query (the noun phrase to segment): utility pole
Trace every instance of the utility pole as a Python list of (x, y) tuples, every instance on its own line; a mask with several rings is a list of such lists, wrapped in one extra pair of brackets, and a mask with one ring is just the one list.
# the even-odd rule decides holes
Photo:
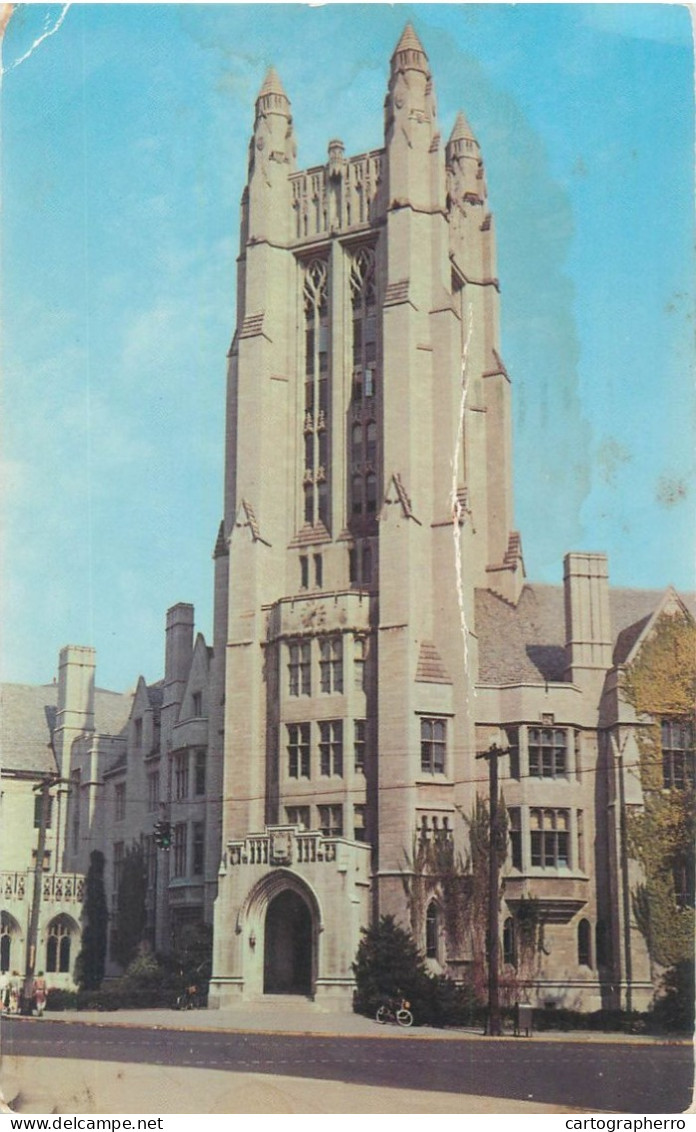
[(622, 886), (622, 900), (626, 993), (625, 1002), (627, 1012), (631, 1013), (633, 1008), (632, 989), (633, 974), (632, 969), (631, 928), (631, 904), (628, 847), (628, 822), (625, 792), (624, 763), (623, 758), (628, 736), (623, 741), (621, 745), (612, 735), (611, 739), (616, 756), (619, 799), (619, 817), (620, 851)]
[(498, 758), (509, 754), (509, 748), (501, 749), (493, 742), (488, 750), (477, 755), (477, 759), (486, 758), (489, 768), (489, 860), (488, 925), (488, 985), (489, 1013), (488, 1032), (490, 1036), (500, 1036), (502, 1031), (501, 1025), (499, 995), (499, 872), (496, 839), (498, 828), (499, 793), (498, 778)]
[(23, 1009), (26, 1010), (36, 965), (36, 956), (42, 892), (46, 836), (50, 815), (51, 798), (50, 789), (60, 780), (55, 777), (46, 777), (34, 790), (41, 796), (38, 842), (34, 872), (33, 897), (27, 941), (25, 973), (23, 996)]

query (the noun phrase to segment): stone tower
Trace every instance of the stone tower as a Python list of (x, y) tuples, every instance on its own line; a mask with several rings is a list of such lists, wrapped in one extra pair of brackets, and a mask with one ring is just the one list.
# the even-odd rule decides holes
[(479, 146), (461, 113), (445, 146), (441, 137), (429, 60), (412, 26), (407, 25), (391, 58), (382, 149), (346, 158), (341, 140), (330, 140), (326, 164), (298, 172), (291, 105), (275, 70), (269, 70), (258, 97), (242, 209), (236, 328), (229, 356), (225, 513), (216, 548), (216, 651), (224, 710), (223, 854), (215, 921), (214, 1001), (282, 990), (345, 997), (361, 925), (387, 911), (405, 920), (404, 878), (418, 837), (453, 837), (455, 807), (471, 804), (475, 741), (471, 702), (478, 658), (472, 627), (474, 586), (491, 588), (512, 603), (524, 578), (519, 539), (512, 527), (509, 380), (499, 353), (494, 237)]

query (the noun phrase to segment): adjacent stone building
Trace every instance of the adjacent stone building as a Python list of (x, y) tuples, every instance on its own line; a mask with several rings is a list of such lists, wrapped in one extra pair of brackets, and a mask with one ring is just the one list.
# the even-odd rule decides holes
[[(2, 758), (2, 788), (0, 822), (0, 878), (2, 901), (0, 932), (0, 970), (25, 974), (41, 811), (41, 783), (52, 782), (48, 813), (34, 969), (46, 971), (49, 986), (70, 986), (80, 945), (85, 866), (94, 833), (91, 826), (94, 815), (88, 812), (97, 791), (100, 774), (116, 756), (123, 742), (119, 737), (128, 717), (130, 697), (94, 688), (95, 655), (92, 648), (69, 646), (61, 650), (57, 682), (43, 686), (3, 684), (0, 690), (0, 750)], [(74, 841), (82, 834), (79, 826), (69, 824), (68, 811), (80, 795), (84, 797), (82, 837), (85, 850), (81, 855), (73, 852)], [(82, 752), (79, 766), (84, 775), (81, 781), (74, 753)]]
[[(678, 594), (610, 589), (604, 554), (568, 553), (562, 587), (528, 583), (513, 515), (510, 377), (501, 358), (494, 229), (480, 147), (463, 113), (443, 141), (427, 54), (409, 24), (391, 56), (382, 148), (347, 158), (340, 140), (329, 140), (326, 164), (299, 171), (289, 98), (271, 68), (257, 100), (241, 219), (236, 328), (230, 348), (224, 514), (214, 552), (215, 615), (212, 648), (194, 634), (192, 607), (178, 604), (167, 615), (164, 681), (112, 700), (117, 718), (102, 724), (99, 709), (111, 694), (94, 692), (92, 650), (63, 650), (57, 698), (27, 688), (38, 746), (52, 744), (25, 769), (5, 757), (11, 780), (26, 783), (58, 769), (61, 822), (51, 861), (79, 885), (93, 847), (105, 852), (113, 907), (124, 851), (141, 840), (149, 862), (149, 938), (164, 949), (181, 923), (214, 920), (213, 1006), (263, 994), (296, 993), (350, 1007), (353, 961), (363, 925), (387, 912), (410, 926), (432, 969), (463, 979), (480, 959), (486, 925), (449, 906), (443, 869), (468, 861), (470, 820), (489, 786), (479, 753), (495, 743), (509, 751), (499, 765), (510, 833), (500, 923), (503, 970), (537, 1001), (587, 1009), (650, 1002), (654, 975), (630, 906), (637, 875), (625, 852), (626, 814), (643, 803), (634, 732), (642, 722), (621, 696), (621, 668), (638, 654), (660, 616), (693, 616)], [(17, 871), (2, 873), (8, 896), (30, 864), (30, 814), (19, 821)], [(534, 907), (535, 953), (523, 971), (519, 930), (521, 910)], [(693, 721), (687, 718), (679, 735), (683, 783), (693, 777)], [(161, 818), (174, 830), (172, 853), (157, 852), (152, 833)], [(17, 937), (26, 921), (26, 896), (2, 915)], [(11, 715), (2, 725), (14, 745), (19, 724)]]

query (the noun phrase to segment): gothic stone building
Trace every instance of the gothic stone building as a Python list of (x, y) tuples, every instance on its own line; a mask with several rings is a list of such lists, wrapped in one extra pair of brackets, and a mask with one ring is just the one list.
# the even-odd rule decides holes
[[(500, 354), (494, 225), (479, 146), (463, 113), (443, 143), (428, 57), (410, 25), (393, 52), (385, 108), (383, 148), (347, 158), (340, 140), (329, 141), (327, 164), (299, 171), (290, 101), (272, 68), (258, 96), (242, 205), (236, 328), (229, 355), (225, 514), (216, 547), (215, 656), (225, 656), (223, 686), (211, 699), (211, 736), (224, 735), (223, 836), (216, 906), (213, 1001), (222, 1005), (263, 992), (302, 991), (322, 1000), (351, 998), (351, 965), (364, 923), (387, 912), (412, 925), (432, 966), (460, 977), (472, 962), (471, 943), (447, 937), (438, 877), (425, 878), (426, 905), (416, 917), (405, 896), (422, 840), (453, 839), (456, 852), (467, 856), (465, 815), (486, 787), (476, 753), (497, 739), (514, 749), (503, 783), (511, 831), (503, 916), (508, 936), (519, 902), (534, 896), (545, 923), (545, 944), (534, 986), (537, 999), (594, 1008), (622, 998), (629, 951), (633, 1002), (649, 1000), (653, 990), (643, 940), (625, 915), (615, 741), (630, 713), (617, 694), (620, 632), (656, 612), (658, 594), (609, 592), (606, 558), (600, 554), (568, 554), (563, 588), (527, 584), (513, 513), (510, 379)], [(625, 788), (632, 803), (640, 801), (636, 777)], [(662, 603), (683, 607), (671, 592)]]
[[(654, 990), (646, 947), (631, 914), (630, 891), (639, 878), (622, 842), (625, 813), (642, 802), (633, 711), (621, 696), (621, 669), (639, 653), (661, 614), (687, 611), (677, 593), (609, 589), (606, 557), (596, 553), (568, 553), (562, 587), (528, 583), (513, 515), (510, 378), (501, 357), (494, 229), (479, 144), (462, 113), (443, 144), (428, 57), (410, 25), (391, 56), (382, 148), (348, 158), (340, 141), (329, 141), (327, 164), (299, 171), (290, 101), (271, 69), (258, 96), (242, 205), (236, 329), (230, 350), (224, 516), (214, 552), (215, 606), (213, 648), (194, 634), (192, 607), (180, 604), (168, 612), (164, 680), (128, 696), (124, 720), (101, 734), (92, 650), (63, 650), (56, 716), (34, 720), (68, 781), (56, 858), (69, 876), (84, 876), (91, 848), (103, 849), (114, 908), (123, 853), (133, 840), (142, 840), (149, 863), (149, 929), (156, 946), (166, 948), (179, 924), (214, 919), (212, 1006), (272, 993), (298, 993), (349, 1007), (360, 928), (386, 912), (411, 927), (432, 969), (464, 978), (486, 933), (452, 934), (438, 869), (417, 870), (429, 844), (468, 856), (467, 817), (487, 790), (485, 765), (475, 756), (495, 742), (511, 749), (500, 768), (510, 828), (501, 917), (504, 969), (515, 966), (514, 914), (533, 896), (545, 929), (528, 992), (534, 1000), (585, 1009), (649, 1002)], [(173, 824), (174, 850), (157, 854), (152, 833), (161, 816)], [(693, 729), (664, 758), (693, 764)], [(27, 900), (2, 920), (17, 934), (27, 922)], [(3, 890), (21, 902), (12, 863)], [(23, 846), (28, 868), (32, 827), (26, 819)]]

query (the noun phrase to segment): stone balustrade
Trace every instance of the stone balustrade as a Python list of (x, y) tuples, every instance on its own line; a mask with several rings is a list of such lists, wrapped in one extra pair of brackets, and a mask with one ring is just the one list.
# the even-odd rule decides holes
[[(52, 903), (71, 904), (83, 904), (85, 876), (78, 874), (61, 874), (47, 873), (42, 877), (42, 900)], [(24, 901), (33, 895), (34, 873), (30, 870), (25, 872), (0, 872), (0, 891), (4, 901)]]
[(337, 857), (337, 839), (324, 837), (319, 831), (302, 831), (297, 827), (271, 827), (265, 834), (252, 834), (243, 839), (229, 841), (227, 847), (227, 864), (231, 867), (243, 865), (284, 865), (335, 862)]

